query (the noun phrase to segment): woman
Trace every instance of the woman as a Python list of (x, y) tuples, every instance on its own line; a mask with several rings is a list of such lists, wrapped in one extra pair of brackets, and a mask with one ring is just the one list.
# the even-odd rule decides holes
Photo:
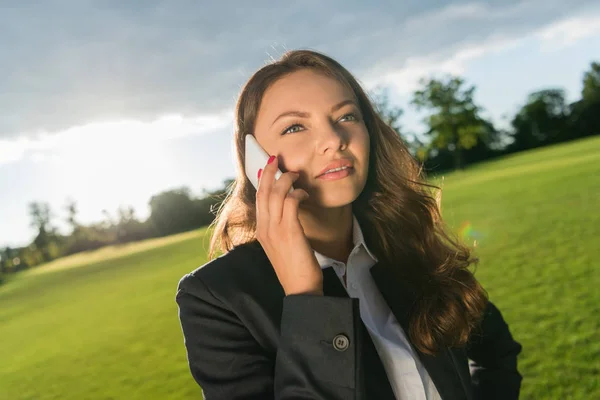
[[(246, 84), (238, 100), (235, 139), (238, 169), (235, 185), (218, 212), (211, 243), (210, 261), (181, 279), (176, 297), (191, 372), (207, 400), (266, 399), (518, 399), (521, 377), (516, 366), (521, 347), (512, 337), (499, 311), (490, 301), (468, 267), (476, 261), (443, 225), (437, 201), (401, 138), (380, 118), (355, 78), (336, 61), (314, 51), (293, 51), (256, 72)], [(272, 157), (259, 174), (258, 191), (253, 187), (244, 172), (244, 137), (251, 133)], [(278, 167), (284, 174), (275, 181)], [(217, 250), (225, 253), (214, 259)]]

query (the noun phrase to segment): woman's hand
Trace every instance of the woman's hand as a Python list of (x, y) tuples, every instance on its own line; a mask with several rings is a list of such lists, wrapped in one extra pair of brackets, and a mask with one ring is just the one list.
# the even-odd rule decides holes
[(278, 168), (278, 158), (272, 155), (264, 170), (259, 171), (259, 184), (256, 196), (256, 203), (257, 225), (256, 236), (266, 253), (286, 294), (312, 294), (323, 295), (323, 277), (322, 272), (298, 218), (299, 203), (309, 197), (307, 192), (301, 189), (296, 189), (288, 193), (293, 183), (299, 177), (298, 173), (292, 172), (283, 173), (277, 181), (274, 176)]

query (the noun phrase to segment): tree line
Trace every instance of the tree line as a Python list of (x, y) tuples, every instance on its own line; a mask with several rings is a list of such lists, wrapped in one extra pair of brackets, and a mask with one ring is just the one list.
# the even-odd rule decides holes
[[(469, 85), (459, 76), (422, 79), (418, 90), (413, 93), (411, 104), (416, 110), (425, 111), (425, 125), (427, 129), (419, 135), (404, 132), (400, 120), (405, 111), (391, 104), (385, 89), (376, 89), (371, 95), (379, 114), (406, 142), (412, 154), (422, 162), (427, 172), (441, 172), (465, 168), (471, 164), (517, 152), (600, 134), (600, 63), (594, 61), (583, 75), (583, 87), (580, 98), (572, 103), (567, 103), (564, 90), (560, 88), (545, 88), (529, 94), (520, 109), (512, 118), (508, 129), (497, 129), (492, 122), (482, 117), (483, 108), (474, 101), (475, 86)], [(70, 227), (70, 234), (60, 234), (53, 223), (57, 218), (47, 203), (35, 202), (29, 203), (29, 214), (37, 235), (29, 245), (19, 248), (5, 248), (0, 251), (0, 283), (6, 274), (39, 265), (60, 257), (113, 244), (119, 244), (192, 230), (210, 224), (214, 219), (218, 206), (233, 187), (234, 181), (227, 178), (220, 189), (210, 192), (204, 191), (201, 196), (194, 196), (186, 186), (157, 193), (149, 199), (150, 215), (143, 221), (137, 218), (133, 207), (120, 207), (114, 216), (104, 209), (102, 221), (85, 225), (78, 220), (77, 202), (69, 198), (64, 208), (65, 220)]]

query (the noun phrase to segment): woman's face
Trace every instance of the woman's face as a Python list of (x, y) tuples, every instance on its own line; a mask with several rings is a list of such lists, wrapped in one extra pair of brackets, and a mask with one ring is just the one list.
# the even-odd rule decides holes
[[(278, 156), (279, 166), (282, 172), (293, 171), (301, 174), (293, 187), (305, 189), (310, 195), (309, 204), (325, 208), (340, 207), (353, 202), (364, 188), (368, 172), (369, 158), (369, 136), (353, 92), (342, 85), (336, 80), (310, 70), (301, 70), (286, 76), (275, 82), (265, 93), (257, 115), (254, 134), (258, 142), (269, 154)], [(329, 164), (339, 160), (349, 162), (352, 167), (336, 174), (322, 174)]]

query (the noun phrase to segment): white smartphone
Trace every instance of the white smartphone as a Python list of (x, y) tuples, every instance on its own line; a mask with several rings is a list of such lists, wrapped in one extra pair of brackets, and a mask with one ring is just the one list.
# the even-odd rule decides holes
[[(264, 169), (269, 159), (269, 155), (258, 143), (253, 135), (247, 134), (245, 137), (245, 173), (257, 191), (258, 189), (258, 173), (259, 169)], [(281, 170), (277, 169), (275, 176), (276, 181), (282, 174)], [(292, 185), (289, 192), (291, 193), (294, 189)]]

